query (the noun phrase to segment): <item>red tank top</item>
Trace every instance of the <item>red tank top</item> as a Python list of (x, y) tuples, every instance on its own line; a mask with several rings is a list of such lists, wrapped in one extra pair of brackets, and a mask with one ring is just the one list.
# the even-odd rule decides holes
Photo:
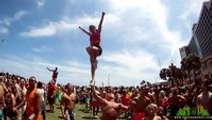
[(90, 44), (91, 46), (95, 46), (99, 47), (100, 45), (100, 33), (97, 31), (96, 33), (92, 33), (90, 36)]
[(130, 103), (130, 99), (128, 95), (124, 96), (122, 96), (121, 100), (122, 98), (122, 104), (128, 106)]
[(164, 99), (162, 101), (161, 99), (160, 106), (165, 107), (169, 106), (168, 105), (168, 101)]
[[(27, 101), (27, 105), (26, 108), (27, 118), (28, 118), (34, 113), (36, 105), (35, 94), (35, 93), (37, 89), (35, 87), (34, 89), (31, 93), (26, 96), (27, 98), (26, 97)], [(42, 118), (41, 111), (40, 113), (35, 120), (42, 120)]]
[(55, 93), (54, 92), (56, 89), (55, 83), (50, 83), (48, 87), (48, 95), (51, 96)]

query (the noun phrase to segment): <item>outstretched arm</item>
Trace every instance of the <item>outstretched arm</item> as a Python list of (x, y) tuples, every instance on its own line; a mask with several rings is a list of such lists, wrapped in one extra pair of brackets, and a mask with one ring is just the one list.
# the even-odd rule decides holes
[(81, 30), (88, 35), (90, 35), (90, 33), (84, 29), (79, 26), (80, 31)]
[(104, 18), (105, 12), (102, 12), (102, 15), (99, 23), (98, 30), (100, 32), (101, 32), (103, 20)]
[(55, 71), (51, 69), (50, 70), (47, 66), (47, 70), (49, 70), (51, 72)]
[(119, 106), (121, 110), (125, 110), (125, 111), (129, 110), (129, 107), (124, 105), (123, 105), (121, 102)]
[(92, 91), (95, 99), (102, 103), (106, 103), (106, 100), (97, 94), (96, 90), (95, 89), (95, 85), (91, 85)]

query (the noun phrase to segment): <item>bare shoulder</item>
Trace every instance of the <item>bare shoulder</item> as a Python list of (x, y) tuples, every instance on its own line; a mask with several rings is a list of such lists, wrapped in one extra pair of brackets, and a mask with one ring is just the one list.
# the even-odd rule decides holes
[(78, 96), (74, 93), (72, 93), (71, 96), (76, 97)]
[(77, 95), (74, 93), (72, 93), (70, 97), (74, 100), (77, 99)]
[(145, 97), (146, 101), (149, 103), (151, 103), (152, 102), (150, 98), (149, 97)]
[(212, 97), (212, 92), (209, 92), (209, 96)]
[(202, 98), (202, 93), (201, 93), (197, 96), (197, 100), (198, 99)]
[(155, 116), (153, 120), (162, 120), (160, 116)]
[(40, 97), (41, 95), (41, 94), (37, 89), (34, 94), (36, 97)]
[(69, 96), (65, 93), (62, 93), (62, 99), (64, 99), (68, 97)]
[(13, 99), (15, 99), (15, 96), (12, 94), (10, 94), (10, 97)]
[(135, 97), (131, 100), (134, 101), (136, 101), (134, 102), (139, 101), (139, 97)]
[(0, 84), (0, 92), (4, 92), (4, 88), (3, 85)]
[(161, 120), (162, 119), (165, 120), (169, 120), (166, 116), (162, 116)]

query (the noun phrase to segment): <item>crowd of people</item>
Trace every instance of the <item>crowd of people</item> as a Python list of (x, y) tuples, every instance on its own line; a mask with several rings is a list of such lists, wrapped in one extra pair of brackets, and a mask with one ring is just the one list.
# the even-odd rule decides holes
[(38, 80), (37, 80), (35, 76), (31, 76), (30, 78), (25, 78), (18, 75), (15, 75), (7, 73), (0, 73), (0, 120), (45, 120), (46, 118), (46, 103), (48, 103), (49, 107), (49, 112), (54, 112), (55, 97), (55, 93), (54, 93), (57, 87), (56, 85), (56, 81), (58, 73), (56, 68), (53, 70), (46, 68), (53, 73), (52, 76), (52, 80), (47, 84), (44, 83)]
[[(56, 84), (57, 74), (57, 67), (53, 70), (49, 70), (53, 72), (52, 79), (47, 83), (42, 83), (33, 76), (29, 78), (25, 78), (17, 75), (12, 75), (8, 73), (0, 73), (0, 120), (46, 120), (46, 111), (51, 112), (55, 112), (55, 100), (58, 99), (60, 104), (62, 118), (65, 120), (75, 120), (75, 104), (84, 104), (87, 111), (92, 111), (94, 119), (98, 118), (102, 120), (116, 120), (120, 118), (139, 120), (171, 120), (186, 116), (195, 117), (203, 117), (201, 119), (206, 117), (211, 118), (212, 114), (212, 76), (207, 75), (194, 81), (186, 81), (173, 84), (165, 83), (167, 84), (151, 84), (147, 82), (142, 82), (140, 86), (134, 87), (115, 87), (105, 86), (97, 87), (94, 82), (89, 86), (75, 86), (70, 83), (63, 85)], [(50, 109), (46, 110), (47, 103)], [(191, 108), (189, 109), (183, 109), (185, 108)], [(97, 116), (101, 114), (101, 117)], [(82, 119), (81, 117), (76, 119)]]
[[(98, 111), (97, 107), (100, 107), (104, 118), (104, 111), (106, 115), (108, 120), (110, 115), (106, 113), (111, 111), (111, 116), (117, 112), (116, 118), (111, 117), (110, 120), (115, 120), (121, 116), (117, 113), (123, 113), (125, 118), (129, 118), (135, 120), (161, 120), (159, 119), (165, 120), (182, 119), (185, 117), (192, 119), (212, 119), (211, 114), (212, 116), (212, 76), (206, 75), (202, 78), (198, 78), (197, 80), (193, 81), (176, 82), (175, 84), (168, 84), (170, 83), (162, 84), (151, 84), (144, 81), (141, 86), (135, 87), (98, 87), (100, 88), (90, 87), (93, 89), (87, 88), (82, 88), (77, 92), (79, 96), (80, 101), (85, 103), (87, 108), (88, 105), (92, 106), (93, 114), (94, 118)], [(108, 106), (112, 109), (103, 109)]]

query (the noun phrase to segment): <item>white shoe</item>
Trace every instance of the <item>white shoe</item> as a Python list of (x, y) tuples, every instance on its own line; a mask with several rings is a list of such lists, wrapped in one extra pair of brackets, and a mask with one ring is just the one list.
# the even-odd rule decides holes
[(91, 79), (90, 81), (90, 85), (93, 85), (91, 84), (95, 81)]

